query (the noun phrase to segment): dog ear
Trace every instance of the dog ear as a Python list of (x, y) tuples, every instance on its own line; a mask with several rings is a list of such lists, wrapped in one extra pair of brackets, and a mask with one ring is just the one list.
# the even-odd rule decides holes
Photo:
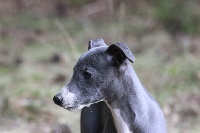
[(89, 41), (88, 50), (93, 48), (103, 46), (107, 46), (104, 41), (104, 40), (100, 38), (100, 39), (91, 40)]
[(127, 59), (131, 62), (133, 63), (135, 59), (133, 55), (130, 50), (126, 44), (127, 43), (121, 43), (123, 42), (119, 43), (118, 43), (110, 45), (106, 51), (108, 54), (112, 56), (112, 60), (113, 60), (115, 65), (119, 65), (122, 64), (123, 61)]

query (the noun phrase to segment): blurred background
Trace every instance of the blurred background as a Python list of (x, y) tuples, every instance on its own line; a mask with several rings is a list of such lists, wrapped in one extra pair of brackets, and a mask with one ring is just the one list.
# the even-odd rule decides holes
[(135, 62), (133, 66), (143, 84), (159, 102), (166, 118), (169, 133), (200, 133), (200, 0), (134, 0), (99, 0), (0, 0), (0, 133), (62, 133), (62, 131), (71, 130), (71, 133), (80, 133), (79, 121), (80, 117), (80, 111), (72, 112), (67, 111), (55, 105), (52, 100), (53, 96), (59, 91), (70, 78), (72, 74), (72, 69), (81, 54), (87, 51), (88, 43), (89, 39), (103, 38), (108, 45), (122, 41), (127, 43), (136, 58)]

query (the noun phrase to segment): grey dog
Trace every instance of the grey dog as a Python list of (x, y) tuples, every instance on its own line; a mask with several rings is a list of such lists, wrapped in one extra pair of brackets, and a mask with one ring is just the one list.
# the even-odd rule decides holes
[(88, 51), (82, 55), (73, 69), (74, 70), (73, 75), (69, 82), (63, 87), (57, 95), (55, 95), (53, 99), (56, 104), (66, 109), (71, 111), (79, 109), (82, 109), (81, 118), (81, 132), (84, 133), (166, 133), (166, 126), (164, 117), (162, 112), (158, 104), (152, 97), (149, 93), (142, 85), (135, 72), (133, 68), (129, 62), (133, 63), (135, 59), (133, 55), (128, 47), (125, 43), (116, 43), (109, 46), (106, 45), (103, 39), (90, 40), (89, 44)]

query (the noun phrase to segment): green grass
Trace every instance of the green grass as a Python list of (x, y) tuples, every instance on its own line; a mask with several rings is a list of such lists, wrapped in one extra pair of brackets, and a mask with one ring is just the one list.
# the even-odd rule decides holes
[(199, 32), (199, 27), (200, 15), (195, 9), (196, 7), (195, 2), (188, 3), (190, 2), (186, 1), (181, 1), (167, 0), (169, 1), (161, 0), (157, 0), (156, 3), (154, 16), (165, 26), (165, 28), (168, 30), (176, 32), (182, 32), (188, 34), (198, 34)]

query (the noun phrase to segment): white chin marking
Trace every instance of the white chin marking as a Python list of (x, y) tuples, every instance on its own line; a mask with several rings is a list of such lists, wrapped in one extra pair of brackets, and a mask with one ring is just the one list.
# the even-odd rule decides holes
[(78, 110), (79, 110), (85, 107), (90, 107), (90, 105), (97, 103), (101, 101), (104, 101), (104, 99), (102, 99), (96, 102), (92, 103), (85, 104), (74, 106), (78, 103), (75, 103), (79, 101), (78, 100), (76, 94), (69, 91), (67, 85), (65, 86), (61, 89), (59, 93), (60, 93), (63, 99), (65, 105), (64, 108), (71, 111)]
[(103, 101), (105, 100), (103, 98), (102, 100), (92, 103), (80, 105), (77, 109), (81, 109), (85, 107), (89, 107), (93, 104)]

